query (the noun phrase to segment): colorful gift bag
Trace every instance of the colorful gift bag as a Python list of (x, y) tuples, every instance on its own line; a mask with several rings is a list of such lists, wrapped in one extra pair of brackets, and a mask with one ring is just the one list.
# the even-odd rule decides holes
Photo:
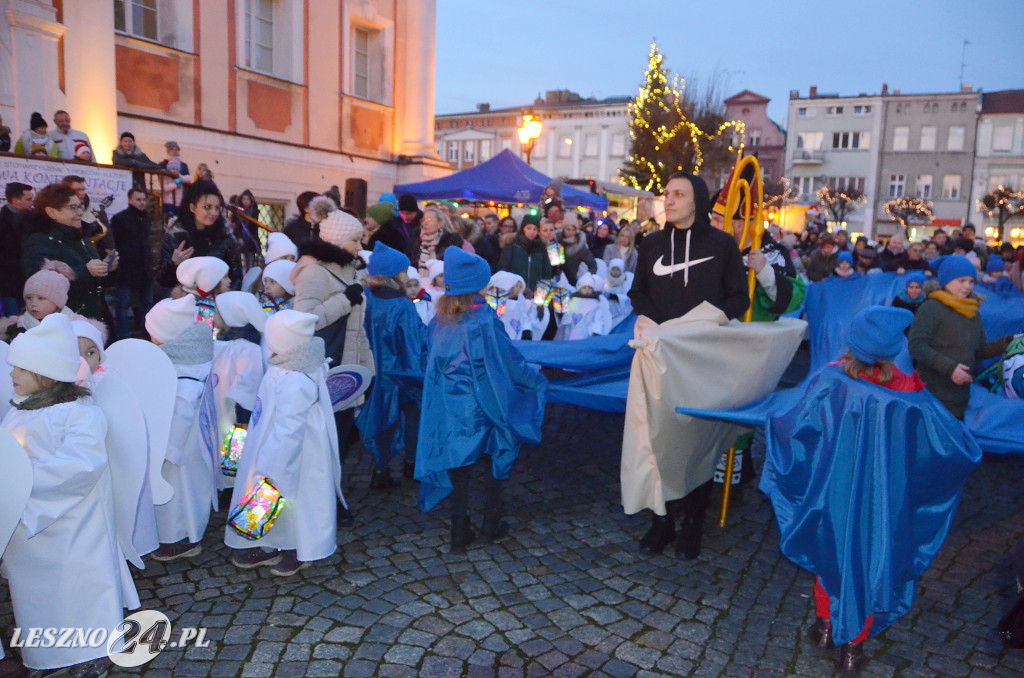
[(560, 244), (556, 242), (552, 242), (547, 245), (547, 252), (551, 266), (559, 266), (565, 264), (565, 254), (564, 247)]
[(490, 287), (485, 293), (485, 297), (488, 305), (497, 312), (498, 317), (503, 316), (506, 310), (507, 301), (509, 297), (509, 292), (495, 287)]
[(235, 424), (223, 442), (221, 449), (221, 468), (223, 475), (232, 477), (236, 476), (239, 462), (245, 443), (247, 432), (246, 426), (241, 424)]
[(228, 525), (244, 537), (254, 541), (263, 537), (273, 526), (284, 507), (286, 500), (273, 484), (271, 480), (257, 475), (254, 485), (231, 512), (228, 518)]

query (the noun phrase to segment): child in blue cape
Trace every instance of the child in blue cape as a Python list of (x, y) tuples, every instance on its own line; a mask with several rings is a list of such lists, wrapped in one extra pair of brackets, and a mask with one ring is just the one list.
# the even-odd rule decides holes
[(416, 309), (416, 304), (406, 296), (407, 269), (411, 266), (407, 255), (378, 241), (370, 258), (367, 284), (369, 288), (364, 325), (377, 369), (376, 382), (356, 422), (374, 465), (370, 485), (371, 489), (389, 489), (395, 485), (389, 467), (392, 458), (404, 456), (404, 476), (413, 478), (416, 431), (419, 420), (420, 389), (412, 389), (392, 378), (390, 374), (397, 371), (423, 372), (427, 354), (427, 329)]
[(892, 362), (905, 346), (904, 331), (915, 318), (908, 310), (874, 305), (856, 314), (849, 332), (849, 352), (843, 360), (811, 378), (802, 397), (787, 411), (769, 416), (766, 429), (767, 455), (760, 487), (771, 500), (779, 526), (781, 551), (792, 561), (815, 574), (814, 598), (817, 619), (809, 633), (812, 643), (822, 649), (841, 645), (840, 672), (857, 673), (863, 664), (863, 643), (896, 621), (913, 606), (917, 581), (938, 553), (951, 525), (965, 479), (981, 460), (981, 452), (965, 428), (928, 392), (916, 374), (904, 374)]
[(445, 295), (437, 301), (437, 314), (431, 325), (414, 477), (421, 481), (420, 506), (426, 512), (452, 494), (450, 553), (464, 553), (466, 546), (475, 539), (467, 514), (469, 476), (472, 468), (484, 454), (490, 456), (490, 471), (487, 475), (482, 535), (489, 543), (506, 536), (508, 528), (502, 519), (501, 481), (508, 479), (522, 443), (537, 444), (541, 438), (547, 383), (545, 377), (527, 366), (521, 354), (516, 350), (495, 313), (479, 295), (488, 285), (492, 274), (486, 261), (453, 246), (444, 255)]
[(1006, 277), (1006, 266), (1001, 256), (994, 255), (989, 257), (985, 272), (982, 276), (981, 281), (992, 288), (996, 292), (1000, 294), (1012, 294), (1016, 292), (1016, 288), (1010, 279)]
[(905, 274), (902, 278), (905, 282), (905, 289), (893, 299), (892, 306), (908, 310), (915, 314), (923, 301), (927, 298), (922, 288), (927, 279), (924, 273), (916, 271)]

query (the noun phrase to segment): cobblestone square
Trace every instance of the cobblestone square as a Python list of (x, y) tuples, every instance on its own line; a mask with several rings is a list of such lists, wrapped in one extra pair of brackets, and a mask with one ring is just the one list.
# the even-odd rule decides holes
[[(139, 670), (122, 670), (116, 675), (173, 676), (532, 676), (832, 676), (835, 656), (812, 650), (803, 633), (813, 619), (812, 577), (781, 556), (769, 502), (753, 485), (745, 486), (724, 530), (708, 515), (702, 556), (688, 564), (669, 555), (647, 557), (637, 553), (636, 542), (647, 526), (647, 516), (624, 516), (619, 505), (618, 463), (623, 417), (567, 406), (550, 406), (541, 447), (524, 449), (505, 494), (512, 538), (491, 546), (473, 544), (465, 556), (448, 556), (447, 504), (424, 516), (416, 506), (416, 484), (408, 479), (391, 492), (368, 492), (369, 466), (364, 450), (354, 445), (345, 466), (345, 489), (356, 514), (355, 527), (339, 529), (339, 553), (289, 579), (233, 568), (223, 542), (224, 510), (214, 517), (198, 558), (166, 565), (147, 559), (146, 571), (133, 573), (144, 606), (165, 612), (176, 629), (185, 626), (207, 627), (208, 648), (168, 649)], [(1008, 557), (1024, 523), (1023, 459), (988, 456), (967, 484), (953, 530), (934, 565), (921, 580), (919, 598), (912, 612), (867, 645), (867, 676), (1018, 676), (1024, 674), (1024, 652), (1003, 652), (994, 628), (1016, 595)], [(4, 590), (0, 621), (6, 643), (13, 625), (8, 593)], [(483, 503), (471, 488), (471, 510)]]

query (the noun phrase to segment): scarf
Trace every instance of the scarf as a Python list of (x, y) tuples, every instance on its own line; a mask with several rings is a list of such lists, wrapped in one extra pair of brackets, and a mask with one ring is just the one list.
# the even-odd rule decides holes
[(975, 297), (962, 298), (956, 297), (944, 290), (937, 290), (929, 293), (928, 298), (936, 300), (964, 316), (968, 318), (972, 318), (976, 316), (978, 312), (980, 303), (979, 299)]
[(432, 259), (436, 259), (436, 249), (440, 241), (443, 232), (439, 230), (430, 237), (421, 233), (420, 238), (420, 249), (419, 264), (420, 268), (425, 268), (426, 262)]
[(906, 304), (914, 305), (918, 305), (923, 302), (927, 295), (921, 294), (914, 298), (910, 297), (908, 293), (905, 290), (897, 295), (896, 297)]

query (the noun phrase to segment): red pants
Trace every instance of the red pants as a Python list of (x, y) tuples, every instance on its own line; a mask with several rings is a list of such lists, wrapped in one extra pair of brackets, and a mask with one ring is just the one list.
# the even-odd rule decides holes
[[(816, 616), (821, 619), (830, 620), (830, 603), (828, 595), (822, 586), (819, 579), (816, 576), (813, 590), (816, 610)], [(863, 631), (851, 642), (863, 642), (868, 639), (870, 630), (873, 624), (873, 614), (867, 618)]]

